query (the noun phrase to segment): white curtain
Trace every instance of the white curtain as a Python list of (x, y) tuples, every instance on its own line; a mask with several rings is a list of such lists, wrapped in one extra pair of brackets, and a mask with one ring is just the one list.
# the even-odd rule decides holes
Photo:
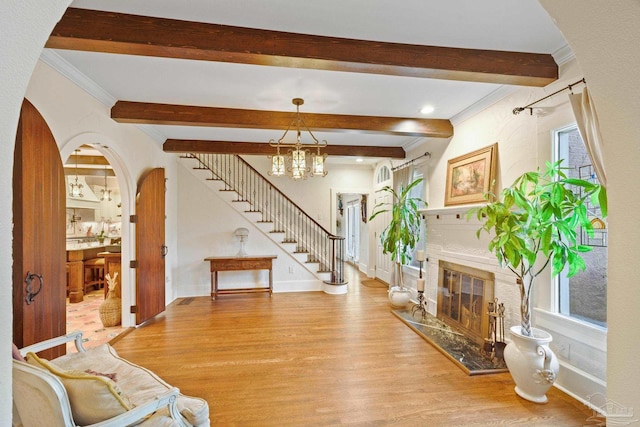
[(586, 86), (581, 93), (568, 95), (577, 121), (578, 128), (591, 159), (593, 167), (601, 185), (606, 187), (606, 175), (604, 165), (603, 156), (604, 148), (595, 107)]
[(413, 164), (410, 164), (393, 171), (393, 187), (395, 191), (399, 194), (401, 190), (407, 187), (409, 183), (411, 183), (413, 176)]

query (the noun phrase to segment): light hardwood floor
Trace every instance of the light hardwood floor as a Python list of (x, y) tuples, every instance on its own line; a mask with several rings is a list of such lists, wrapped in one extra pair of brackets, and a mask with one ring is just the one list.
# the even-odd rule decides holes
[(118, 340), (114, 345), (120, 355), (152, 370), (186, 394), (202, 397), (210, 403), (212, 426), (332, 426), (341, 425), (364, 426), (481, 426), (490, 425), (583, 426), (592, 413), (587, 407), (554, 388), (548, 394), (550, 402), (544, 405), (534, 404), (519, 398), (513, 391), (514, 385), (509, 373), (470, 377), (390, 313), (385, 289), (364, 287), (356, 270), (348, 268), (349, 292), (345, 295), (328, 295), (320, 292), (275, 294), (270, 298), (263, 294), (229, 295), (212, 302), (208, 297), (180, 299), (171, 304), (163, 314)]

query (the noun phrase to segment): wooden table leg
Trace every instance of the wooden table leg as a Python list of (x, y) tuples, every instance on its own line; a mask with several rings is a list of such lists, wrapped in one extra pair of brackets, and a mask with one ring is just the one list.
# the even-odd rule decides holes
[(273, 288), (273, 279), (272, 268), (269, 268), (269, 291), (270, 297), (272, 296)]
[(217, 270), (212, 273), (213, 275), (213, 290), (212, 299), (215, 300), (217, 299), (218, 289), (218, 272)]

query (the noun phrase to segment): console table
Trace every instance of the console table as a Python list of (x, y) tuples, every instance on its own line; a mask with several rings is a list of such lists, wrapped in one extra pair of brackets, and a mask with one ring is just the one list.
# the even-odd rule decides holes
[[(203, 260), (210, 262), (211, 280), (211, 295), (212, 301), (216, 299), (218, 294), (226, 294), (256, 292), (269, 292), (271, 297), (273, 289), (272, 260), (278, 257), (275, 255), (269, 255), (265, 256), (250, 256), (240, 257), (234, 256), (208, 257)], [(269, 287), (240, 288), (230, 289), (218, 289), (218, 271), (239, 271), (241, 270), (269, 270)]]

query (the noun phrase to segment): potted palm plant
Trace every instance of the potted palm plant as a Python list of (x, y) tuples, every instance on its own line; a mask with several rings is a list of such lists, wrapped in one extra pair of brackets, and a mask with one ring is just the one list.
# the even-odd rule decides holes
[[(517, 178), (511, 186), (503, 189), (498, 200), (491, 194), (486, 194), (487, 204), (470, 210), (467, 219), (475, 216), (482, 224), (477, 233), (478, 238), (484, 230), (492, 236), (488, 248), (496, 257), (501, 265), (515, 273), (520, 292), (521, 325), (510, 328), (512, 341), (505, 350), (504, 358), (516, 383), (516, 392), (522, 397), (535, 402), (542, 403), (547, 401), (545, 393), (555, 380), (559, 363), (547, 345), (553, 338), (546, 332), (532, 327), (530, 297), (536, 278), (551, 264), (553, 276), (566, 269), (568, 278), (585, 269), (585, 263), (580, 253), (590, 251), (591, 247), (581, 244), (579, 237), (580, 229), (592, 236), (594, 231), (587, 205), (600, 206), (603, 217), (607, 214), (606, 191), (604, 187), (585, 180), (568, 177), (560, 161), (546, 164), (546, 171), (527, 172)], [(527, 359), (533, 360), (529, 366)]]
[(380, 237), (384, 254), (389, 254), (395, 266), (396, 276), (396, 285), (391, 287), (389, 291), (389, 298), (392, 305), (398, 307), (404, 307), (410, 300), (410, 290), (404, 286), (402, 270), (402, 266), (411, 260), (411, 253), (420, 237), (421, 216), (419, 209), (427, 204), (421, 197), (411, 197), (411, 190), (424, 179), (418, 178), (397, 192), (391, 186), (386, 186), (377, 191), (390, 194), (393, 202), (383, 202), (376, 204), (372, 214), (369, 219), (371, 221), (377, 216), (385, 212), (390, 212), (390, 222), (382, 232)]

